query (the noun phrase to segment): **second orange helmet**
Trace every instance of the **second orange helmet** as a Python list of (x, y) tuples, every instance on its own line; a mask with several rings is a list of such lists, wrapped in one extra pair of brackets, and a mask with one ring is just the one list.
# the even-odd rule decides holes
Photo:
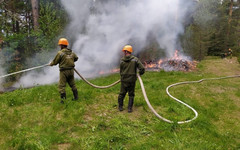
[(123, 51), (127, 51), (131, 53), (133, 52), (132, 46), (130, 45), (125, 45), (122, 50)]
[(64, 45), (68, 46), (69, 44), (67, 39), (65, 38), (60, 38), (58, 44), (59, 45)]

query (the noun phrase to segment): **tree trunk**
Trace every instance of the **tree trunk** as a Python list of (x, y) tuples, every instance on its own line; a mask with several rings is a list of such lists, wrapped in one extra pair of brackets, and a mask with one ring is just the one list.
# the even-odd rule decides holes
[[(229, 38), (231, 27), (232, 16), (233, 8), (233, 0), (231, 0), (229, 8), (229, 12), (228, 23), (227, 38), (227, 43), (229, 43)], [(226, 48), (227, 48), (227, 47), (226, 46)]]
[(233, 0), (231, 0), (229, 9), (229, 13), (228, 24), (231, 24), (232, 19), (233, 5)]
[(16, 33), (19, 33), (20, 32), (20, 28), (19, 23), (20, 22), (16, 21), (16, 28), (15, 26), (16, 30)]
[(32, 11), (33, 21), (34, 29), (35, 31), (38, 30), (39, 26), (39, 21), (38, 23), (39, 15), (39, 5), (38, 0), (31, 0), (32, 7)]

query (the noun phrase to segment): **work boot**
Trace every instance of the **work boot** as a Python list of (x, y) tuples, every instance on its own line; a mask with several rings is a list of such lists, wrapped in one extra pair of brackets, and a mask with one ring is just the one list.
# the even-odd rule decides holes
[(134, 97), (129, 97), (128, 109), (128, 113), (130, 113), (134, 110), (132, 110), (134, 99)]
[(60, 103), (64, 104), (64, 100), (66, 99), (66, 93), (61, 93), (61, 99)]
[(119, 106), (118, 107), (119, 111), (123, 111), (123, 101), (124, 97), (120, 96), (118, 98), (118, 102)]
[(73, 91), (74, 99), (71, 100), (78, 100), (78, 93), (77, 89), (75, 90), (71, 90)]

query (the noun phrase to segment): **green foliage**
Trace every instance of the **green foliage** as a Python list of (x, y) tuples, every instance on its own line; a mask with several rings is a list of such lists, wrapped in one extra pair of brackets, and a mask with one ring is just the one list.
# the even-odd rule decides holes
[[(216, 29), (216, 25), (218, 24), (217, 20), (217, 16), (218, 12), (217, 11), (220, 4), (218, 0), (209, 1), (205, 0), (201, 0), (197, 5), (196, 11), (193, 15), (193, 22), (186, 29), (185, 33), (182, 37), (182, 43), (184, 48), (184, 52), (187, 53), (195, 59), (200, 60), (201, 60), (208, 54), (208, 50), (214, 45), (215, 47), (217, 46), (213, 44), (211, 39), (213, 35), (217, 32)], [(213, 50), (216, 51), (216, 49)]]
[(42, 49), (46, 50), (49, 49), (49, 45), (52, 49), (52, 47), (56, 46), (56, 35), (57, 35), (62, 32), (63, 28), (64, 28), (66, 23), (64, 20), (66, 20), (62, 17), (65, 17), (64, 11), (56, 7), (53, 2), (45, 2), (45, 3), (41, 1), (40, 6), (40, 19), (39, 17), (40, 30), (41, 36), (39, 37), (43, 36), (45, 38), (42, 38), (38, 39), (39, 42), (42, 48)]
[[(33, 30), (32, 19), (28, 14), (31, 14), (31, 8), (30, 1), (21, 0), (20, 2), (11, 1), (1, 4), (3, 8), (10, 11), (15, 13), (13, 17), (8, 15), (7, 11), (2, 11), (0, 15), (0, 20), (4, 20), (1, 23), (1, 33), (0, 38), (4, 41), (1, 45), (2, 52), (1, 59), (6, 61), (5, 69), (8, 73), (17, 71), (23, 68), (27, 68), (27, 67), (41, 64), (48, 63), (50, 55), (48, 55), (49, 51), (55, 50), (57, 41), (57, 36), (62, 33), (62, 31), (66, 24), (66, 19), (62, 19), (65, 17), (65, 12), (59, 4), (61, 2), (55, 1), (48, 1), (40, 0), (39, 19), (39, 30)], [(21, 15), (29, 19), (22, 20), (18, 17)], [(14, 77), (8, 79), (12, 80), (17, 79)]]
[(184, 50), (187, 53), (195, 59), (202, 60), (206, 55), (215, 56), (219, 56), (227, 52), (228, 48), (237, 49), (239, 46), (239, 32), (240, 25), (239, 21), (240, 11), (240, 3), (233, 1), (232, 17), (229, 16), (230, 12), (230, 5), (231, 1), (227, 0), (222, 2), (222, 3), (218, 0), (214, 0), (210, 1), (206, 0), (200, 0), (197, 5), (197, 9), (193, 15), (193, 21), (186, 29), (184, 35), (182, 35), (181, 39)]
[[(29, 89), (21, 89), (8, 93), (0, 94), (0, 149), (99, 149), (172, 149), (184, 149), (188, 150), (197, 149), (228, 149), (233, 150), (239, 148), (240, 131), (239, 122), (239, 118), (235, 115), (239, 113), (239, 85), (238, 78), (234, 79), (229, 79), (209, 81), (193, 84), (177, 86), (170, 89), (170, 93), (174, 96), (182, 100), (197, 110), (199, 114), (198, 118), (190, 123), (180, 125), (167, 123), (160, 120), (151, 112), (143, 98), (139, 84), (137, 81), (136, 89), (136, 93), (133, 113), (127, 113), (126, 109), (129, 97), (125, 97), (123, 113), (117, 110), (117, 100), (120, 84), (108, 89), (94, 89), (81, 80), (77, 82), (80, 99), (79, 101), (72, 101), (72, 91), (68, 86), (66, 90), (67, 98), (65, 104), (60, 104), (60, 96), (58, 92), (56, 84), (43, 86), (39, 86)], [(198, 80), (204, 78), (212, 77), (217, 75), (206, 72), (210, 66), (219, 69), (216, 73), (220, 72), (224, 73), (222, 66), (226, 61), (215, 57), (212, 57), (207, 60), (202, 61), (198, 66), (198, 72), (147, 72), (142, 77), (148, 97), (152, 105), (161, 116), (174, 121), (185, 120), (193, 117), (194, 115), (192, 111), (168, 97), (165, 92), (167, 86), (177, 82)], [(119, 79), (119, 75), (117, 74), (91, 80), (92, 83), (99, 85), (107, 85)]]

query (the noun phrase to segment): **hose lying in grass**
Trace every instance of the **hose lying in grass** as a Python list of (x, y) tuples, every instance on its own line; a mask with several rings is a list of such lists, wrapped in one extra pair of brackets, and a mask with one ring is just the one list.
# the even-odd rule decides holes
[[(155, 115), (160, 119), (166, 122), (170, 123), (174, 123), (174, 122), (167, 119), (159, 115), (152, 106), (149, 101), (145, 90), (144, 85), (141, 78), (139, 74), (137, 76), (139, 80), (141, 87), (144, 98), (148, 106)], [(109, 88), (119, 83), (121, 81), (119, 80), (110, 85), (106, 86), (98, 86), (93, 84), (88, 81), (75, 69), (74, 70), (86, 83), (95, 88), (99, 88), (103, 89), (105, 88)], [(185, 121), (183, 121), (177, 122), (180, 124), (189, 122), (197, 118), (198, 114), (197, 111), (196, 111), (190, 106), (179, 100), (177, 100), (179, 102), (183, 104), (189, 108), (193, 110), (196, 115), (193, 119)], [(169, 95), (171, 97), (176, 100), (173, 96)]]
[(91, 83), (87, 80), (74, 68), (74, 70), (79, 76), (80, 78), (81, 76), (82, 80), (84, 80), (86, 83), (95, 88), (104, 89), (109, 88), (119, 83), (121, 81), (119, 80), (109, 85), (105, 86), (98, 86)]
[(49, 64), (44, 64), (46, 65), (43, 65), (31, 68), (19, 71), (11, 73), (6, 75), (0, 76), (0, 79), (3, 78), (17, 74), (29, 71), (34, 70), (39, 68), (43, 68), (44, 67), (49, 66)]
[[(240, 75), (235, 75), (237, 76), (229, 76), (225, 77), (215, 78), (202, 79), (198, 81), (189, 81), (177, 83), (170, 85), (166, 88), (166, 91), (169, 96), (178, 102), (184, 105), (190, 109), (195, 113), (195, 116), (191, 119), (184, 121), (179, 121), (176, 123), (181, 124), (182, 124), (190, 122), (194, 120), (198, 117), (198, 114), (196, 110), (187, 104), (174, 97), (170, 94), (168, 90), (172, 87), (178, 85), (182, 84), (199, 83), (203, 81), (210, 80), (216, 80), (229, 78), (240, 77)], [(141, 87), (144, 98), (148, 106), (153, 113), (160, 119), (166, 122), (170, 123), (174, 123), (174, 122), (163, 117), (158, 114), (152, 106), (148, 99), (144, 86), (143, 82), (139, 74), (137, 76), (139, 80)], [(119, 83), (121, 81), (119, 80), (110, 85), (106, 86), (98, 86), (93, 84), (88, 81), (82, 76), (81, 75), (76, 69), (74, 69), (75, 71), (85, 82), (93, 87), (98, 88), (108, 88), (113, 86)]]
[[(230, 76), (215, 78), (209, 78), (203, 79), (196, 81), (189, 81), (176, 83), (168, 86), (166, 89), (167, 94), (172, 98), (178, 102), (184, 105), (189, 108), (195, 113), (195, 117), (192, 118), (192, 119), (184, 121), (179, 121), (176, 123), (181, 124), (190, 122), (194, 120), (198, 117), (198, 115), (197, 111), (187, 104), (174, 97), (169, 93), (169, 89), (174, 86), (183, 84), (198, 83), (209, 80), (217, 80), (222, 79), (233, 78), (240, 77), (240, 75), (236, 75), (234, 76)], [(145, 90), (144, 85), (140, 76), (141, 75), (137, 75), (138, 78), (140, 83), (143, 95), (146, 102), (148, 106), (155, 115), (160, 119), (166, 122), (170, 123), (174, 123), (174, 122), (163, 117), (158, 114), (152, 106), (149, 101)], [(98, 86), (93, 84), (88, 81), (74, 68), (74, 70), (86, 83), (95, 88), (98, 88), (102, 89), (109, 88), (119, 83), (121, 81), (119, 80), (110, 85), (104, 86)], [(44, 65), (31, 68), (16, 72), (12, 73), (2, 76), (0, 76), (0, 79), (6, 77), (20, 73), (21, 73), (44, 67), (49, 66), (49, 64), (46, 64)]]
[[(179, 124), (181, 124), (193, 121), (194, 120), (198, 117), (198, 115), (197, 111), (187, 104), (172, 96), (169, 92), (169, 90), (171, 87), (183, 84), (199, 83), (204, 81), (213, 80), (218, 80), (230, 78), (235, 78), (240, 77), (240, 75), (233, 75), (235, 76), (230, 76), (215, 78), (207, 78), (196, 81), (191, 81), (181, 82), (170, 85), (166, 88), (166, 91), (169, 96), (178, 102), (184, 105), (189, 108), (195, 113), (195, 117), (189, 120), (176, 122)], [(174, 123), (169, 120), (166, 120), (166, 122), (172, 123)]]

